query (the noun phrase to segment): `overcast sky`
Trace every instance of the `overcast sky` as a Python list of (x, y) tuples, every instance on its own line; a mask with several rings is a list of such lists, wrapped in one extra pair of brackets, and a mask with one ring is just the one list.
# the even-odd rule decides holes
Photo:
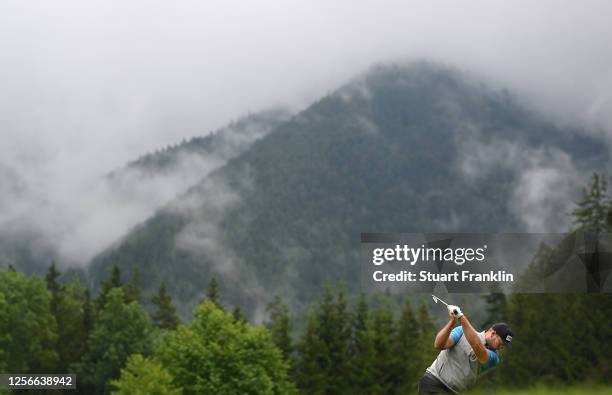
[[(43, 190), (55, 209), (70, 211), (75, 199), (86, 198), (88, 181), (154, 149), (194, 135), (206, 133), (239, 116), (273, 106), (286, 105), (297, 111), (375, 63), (426, 58), (455, 66), (498, 83), (526, 97), (560, 121), (576, 120), (592, 122), (612, 137), (612, 1), (312, 1), (108, 1), (41, 1), (1, 1), (0, 11), (0, 167), (13, 169), (39, 200)], [(10, 201), (0, 205), (0, 219), (13, 209)]]

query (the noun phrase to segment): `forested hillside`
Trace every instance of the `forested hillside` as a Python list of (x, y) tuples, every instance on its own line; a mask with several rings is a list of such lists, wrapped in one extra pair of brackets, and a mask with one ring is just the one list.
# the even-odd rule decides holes
[[(106, 276), (111, 266), (118, 265), (126, 276), (139, 268), (145, 295), (153, 292), (163, 279), (176, 297), (184, 318), (205, 294), (203, 286), (216, 276), (228, 304), (240, 305), (249, 317), (262, 318), (266, 304), (275, 293), (284, 295), (292, 307), (300, 309), (319, 295), (321, 283), (343, 281), (350, 295), (357, 291), (359, 233), (364, 232), (507, 232), (536, 231), (563, 232), (570, 228), (568, 213), (579, 188), (593, 171), (609, 169), (610, 157), (602, 142), (581, 130), (562, 129), (527, 109), (519, 100), (505, 91), (492, 89), (454, 70), (426, 63), (418, 63), (407, 66), (380, 66), (359, 77), (299, 113), (192, 188), (93, 260), (90, 272), (93, 285)], [(556, 193), (543, 193), (548, 188)]]
[(256, 140), (264, 136), (283, 122), (290, 118), (290, 113), (282, 109), (274, 109), (260, 112), (243, 117), (207, 135), (194, 137), (178, 144), (169, 146), (143, 156), (127, 164), (123, 169), (113, 172), (109, 175), (110, 179), (121, 177), (123, 172), (132, 171), (137, 171), (144, 175), (152, 177), (179, 171), (186, 160), (199, 158), (203, 160), (223, 162), (239, 154)]

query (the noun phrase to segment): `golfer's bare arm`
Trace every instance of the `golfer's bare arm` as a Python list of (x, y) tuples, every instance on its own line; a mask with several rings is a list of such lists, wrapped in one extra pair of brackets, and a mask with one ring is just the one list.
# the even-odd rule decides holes
[(455, 324), (455, 318), (451, 317), (446, 325), (438, 332), (434, 341), (434, 346), (436, 350), (441, 350), (451, 348), (454, 344), (454, 340), (449, 336)]
[(488, 362), (489, 356), (486, 347), (482, 344), (480, 339), (477, 333), (465, 315), (460, 318), (460, 322), (463, 328), (463, 333), (466, 339), (471, 346), (476, 356), (481, 364)]

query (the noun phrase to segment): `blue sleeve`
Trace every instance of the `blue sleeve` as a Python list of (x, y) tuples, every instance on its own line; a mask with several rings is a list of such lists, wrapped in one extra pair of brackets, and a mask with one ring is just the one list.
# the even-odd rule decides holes
[(457, 326), (459, 327), (456, 327), (451, 331), (450, 336), (453, 340), (455, 345), (456, 344), (457, 344), (463, 335), (463, 327), (461, 326)]
[(494, 367), (499, 364), (500, 360), (498, 354), (495, 352), (489, 349), (487, 349), (488, 355), (488, 361), (484, 364), (482, 366), (482, 370), (483, 372)]

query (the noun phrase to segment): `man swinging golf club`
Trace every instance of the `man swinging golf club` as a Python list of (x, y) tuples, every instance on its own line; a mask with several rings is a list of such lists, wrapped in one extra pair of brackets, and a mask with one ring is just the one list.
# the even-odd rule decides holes
[[(505, 345), (509, 346), (512, 340), (513, 333), (505, 323), (499, 323), (482, 332), (477, 332), (458, 306), (448, 305), (440, 299), (432, 295), (436, 303), (439, 301), (447, 305), (449, 316), (449, 321), (435, 336), (434, 347), (441, 351), (420, 381), (418, 387), (418, 394), (458, 393), (474, 383), (478, 375), (496, 366), (500, 361), (497, 351)], [(457, 319), (461, 325), (454, 328)]]

